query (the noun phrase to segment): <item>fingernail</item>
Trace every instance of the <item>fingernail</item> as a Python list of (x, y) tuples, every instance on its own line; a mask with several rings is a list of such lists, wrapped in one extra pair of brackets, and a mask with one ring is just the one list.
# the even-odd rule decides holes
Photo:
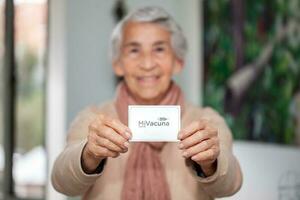
[(129, 140), (131, 138), (131, 134), (127, 131), (126, 130), (125, 134)]
[(183, 134), (181, 132), (178, 136), (178, 139), (181, 139)]
[(129, 146), (129, 142), (125, 142), (124, 145), (124, 146), (128, 148)]
[(185, 146), (181, 143), (179, 145), (180, 150), (181, 149)]
[(182, 154), (183, 157), (187, 157), (187, 152), (184, 151)]
[(127, 133), (128, 132), (130, 132), (132, 131), (128, 128), (126, 128)]

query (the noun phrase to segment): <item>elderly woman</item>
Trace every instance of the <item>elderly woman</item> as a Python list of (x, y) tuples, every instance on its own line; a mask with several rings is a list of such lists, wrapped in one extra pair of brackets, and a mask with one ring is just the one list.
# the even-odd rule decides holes
[[(203, 200), (232, 195), (238, 191), (241, 186), (242, 178), (240, 167), (232, 152), (232, 136), (230, 131), (221, 116), (210, 108), (200, 108), (185, 102), (183, 94), (178, 85), (172, 80), (172, 76), (179, 73), (182, 69), (187, 46), (185, 38), (180, 28), (175, 22), (170, 15), (160, 8), (152, 7), (145, 7), (132, 12), (117, 25), (112, 35), (111, 46), (112, 63), (115, 74), (123, 78), (116, 91), (116, 96), (114, 100), (100, 106), (91, 106), (79, 113), (71, 125), (68, 136), (67, 145), (56, 161), (52, 173), (52, 183), (56, 190), (70, 196), (81, 195), (83, 199), (124, 200)], [(181, 122), (182, 128), (178, 134), (179, 143), (154, 142), (129, 143), (132, 133), (127, 124), (128, 105), (181, 105)]]

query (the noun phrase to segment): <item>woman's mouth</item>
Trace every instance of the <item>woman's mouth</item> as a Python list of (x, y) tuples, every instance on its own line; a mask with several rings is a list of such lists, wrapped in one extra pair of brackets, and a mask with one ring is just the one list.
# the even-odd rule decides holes
[(159, 78), (160, 77), (156, 75), (153, 75), (149, 76), (138, 76), (137, 79), (139, 83), (143, 85), (148, 86), (156, 84)]

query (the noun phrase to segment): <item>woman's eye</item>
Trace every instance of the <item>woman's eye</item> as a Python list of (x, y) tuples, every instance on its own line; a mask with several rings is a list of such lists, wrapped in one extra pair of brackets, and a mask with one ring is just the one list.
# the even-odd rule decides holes
[(130, 49), (130, 53), (137, 53), (138, 51), (138, 49), (136, 48), (132, 49)]
[(163, 52), (165, 50), (164, 47), (158, 47), (154, 50), (157, 52)]

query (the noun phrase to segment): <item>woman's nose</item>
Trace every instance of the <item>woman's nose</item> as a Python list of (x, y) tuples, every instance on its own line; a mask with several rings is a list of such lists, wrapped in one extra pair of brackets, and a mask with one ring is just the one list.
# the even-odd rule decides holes
[(140, 66), (143, 69), (149, 71), (156, 67), (155, 61), (151, 55), (144, 55), (141, 61)]

